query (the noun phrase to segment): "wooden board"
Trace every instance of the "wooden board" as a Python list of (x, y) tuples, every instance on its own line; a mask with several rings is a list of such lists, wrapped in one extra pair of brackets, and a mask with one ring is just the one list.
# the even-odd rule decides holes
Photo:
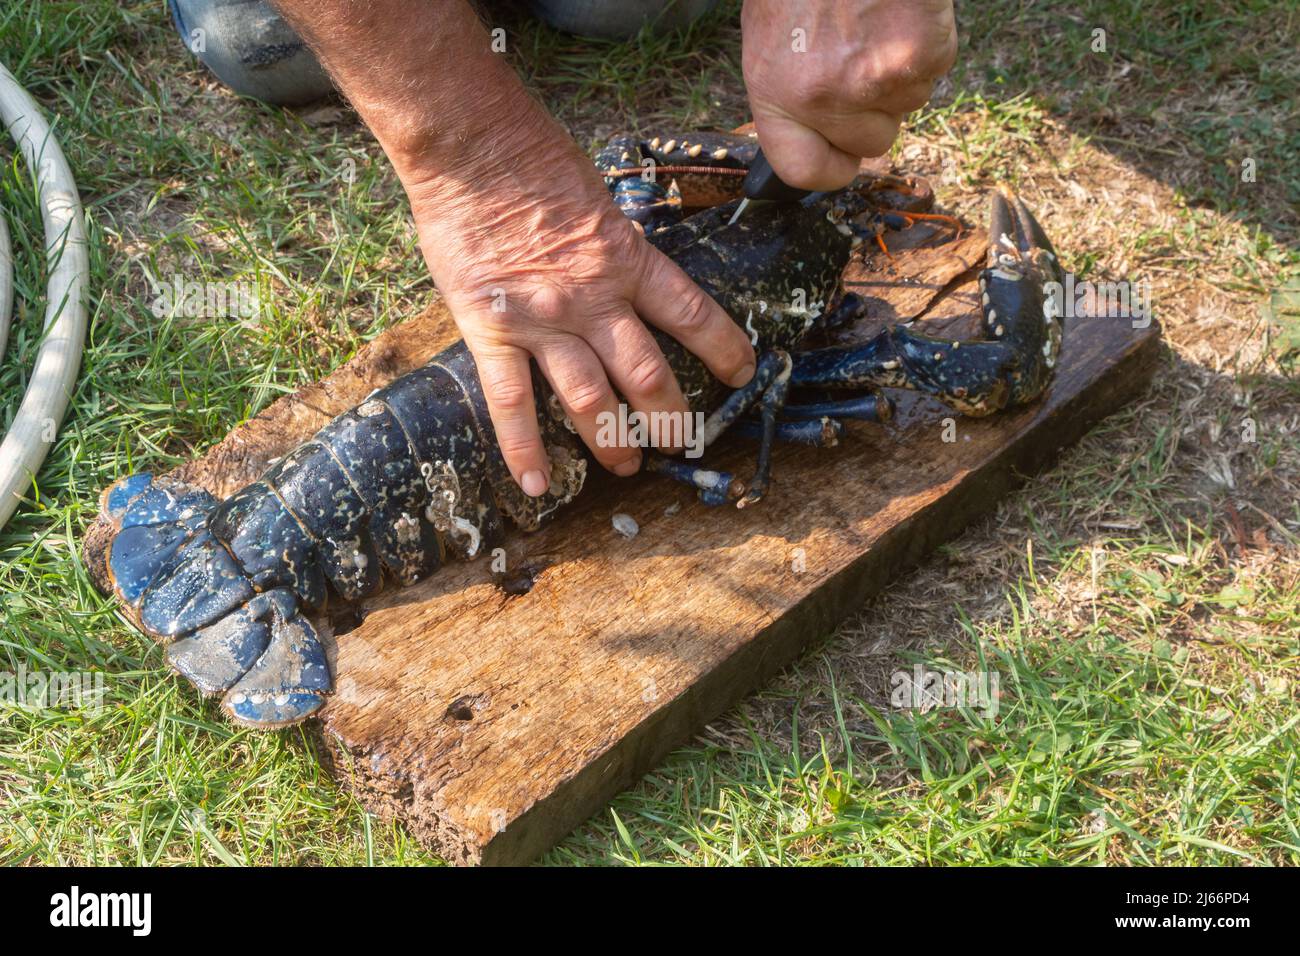
[[(649, 476), (598, 481), (541, 533), (510, 536), (503, 550), (513, 595), (501, 587), (488, 558), (446, 568), (426, 582), (367, 601), (352, 613), (321, 622), (338, 685), (319, 722), (336, 778), (374, 812), (399, 818), (428, 846), (455, 863), (515, 863), (532, 860), (702, 726), (761, 683), (900, 572), (996, 503), (1009, 488), (1144, 389), (1158, 356), (1158, 332), (1117, 320), (1083, 319), (1068, 324), (1057, 381), (1038, 404), (984, 420), (956, 418), (956, 441), (942, 440), (948, 411), (933, 401), (903, 395), (897, 421), (886, 427), (854, 423), (841, 447), (824, 451), (785, 446), (776, 453), (772, 494), (759, 507), (706, 509), (682, 486)], [(280, 400), (175, 475), (224, 496), (257, 477), (267, 465), (375, 388), (421, 363), (455, 338), (450, 316), (439, 306), (387, 332), (327, 379)], [(850, 267), (847, 284), (870, 300), (870, 317), (832, 340), (864, 339), (883, 323), (921, 317), (926, 330), (970, 338), (978, 320), (973, 267), (982, 261), (985, 238), (979, 231), (929, 249), (944, 236), (920, 225), (892, 243), (897, 259)], [(754, 445), (725, 438), (712, 461), (747, 475)], [(613, 532), (611, 516), (621, 511), (637, 519), (641, 532), (629, 540)], [(87, 534), (87, 563), (102, 562), (103, 527)]]

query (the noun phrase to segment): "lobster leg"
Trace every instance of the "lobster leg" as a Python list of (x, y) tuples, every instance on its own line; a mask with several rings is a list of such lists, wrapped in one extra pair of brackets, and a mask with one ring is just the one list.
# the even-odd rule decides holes
[[(893, 403), (880, 392), (874, 391), (870, 394), (840, 401), (830, 401), (796, 405), (786, 404), (781, 410), (775, 425), (775, 440), (824, 448), (836, 446), (845, 432), (843, 420), (850, 419), (879, 423), (889, 421), (893, 414)], [(762, 440), (765, 428), (763, 421), (751, 417), (737, 423), (731, 431), (746, 437)]]
[(891, 419), (894, 411), (893, 403), (879, 391), (873, 391), (866, 395), (845, 400), (802, 404), (787, 404), (781, 414), (782, 419), (793, 421), (819, 420), (828, 417), (834, 419), (851, 419), (883, 424)]
[(758, 407), (761, 417), (760, 445), (755, 473), (747, 489), (740, 493), (730, 475), (685, 462), (678, 462), (656, 455), (646, 456), (645, 469), (691, 484), (699, 489), (701, 502), (713, 506), (735, 500), (739, 508), (760, 501), (770, 484), (771, 450), (777, 435), (777, 417), (786, 400), (792, 366), (791, 355), (780, 349), (763, 353), (751, 382), (733, 392), (705, 422), (702, 437), (703, 448), (708, 448), (724, 432), (754, 407)]
[(695, 464), (668, 457), (656, 452), (651, 452), (645, 456), (643, 470), (670, 478), (697, 488), (701, 501), (711, 505), (718, 505), (739, 499), (744, 493), (745, 485), (730, 474), (705, 468)]
[[(834, 447), (843, 436), (844, 428), (843, 423), (837, 419), (828, 416), (820, 418), (794, 421), (780, 421), (776, 423), (774, 435), (776, 441), (822, 448)], [(762, 440), (764, 429), (763, 421), (750, 418), (737, 423), (732, 429), (732, 433), (757, 440)]]
[(770, 484), (771, 456), (777, 428), (777, 417), (785, 404), (788, 393), (792, 362), (788, 353), (781, 351), (773, 351), (780, 361), (779, 370), (771, 383), (762, 393), (759, 404), (762, 427), (757, 467), (749, 488), (746, 493), (737, 503), (737, 507), (744, 507), (758, 502), (764, 497)]
[(858, 238), (872, 239), (886, 256), (892, 259), (890, 251), (884, 239), (884, 233), (888, 231), (901, 231), (910, 227), (919, 221), (931, 221), (940, 222), (953, 228), (959, 237), (962, 229), (961, 221), (951, 216), (921, 212), (881, 211), (872, 215), (866, 225), (851, 224), (850, 227)]

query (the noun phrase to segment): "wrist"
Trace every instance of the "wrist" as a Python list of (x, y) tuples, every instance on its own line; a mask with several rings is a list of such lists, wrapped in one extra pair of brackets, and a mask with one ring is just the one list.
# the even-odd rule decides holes
[(516, 177), (531, 175), (538, 164), (551, 162), (567, 138), (540, 106), (521, 88), (494, 90), (476, 99), (471, 110), (407, 120), (389, 135), (376, 133), (397, 174), (409, 193), (430, 196), (446, 193), (453, 196), (471, 192), (495, 192)]
[(465, 137), (450, 144), (419, 144), (409, 151), (393, 156), (394, 165), (406, 191), (426, 255), (442, 259), (491, 254), (493, 247), (538, 249), (593, 232), (615, 210), (597, 170), (560, 125), (534, 101), (521, 91), (522, 102), (502, 105), (502, 111), (482, 110)]
[(434, 150), (416, 151), (398, 170), (409, 199), (422, 250), (437, 285), (444, 295), (453, 296), (466, 289), (479, 291), (486, 281), (526, 274), (531, 266), (562, 261), (576, 250), (610, 235), (611, 219), (618, 228), (627, 222), (617, 211), (593, 163), (559, 125), (537, 107), (540, 117), (523, 120), (518, 109), (508, 121), (490, 124), (477, 133), (471, 149), (438, 156)]

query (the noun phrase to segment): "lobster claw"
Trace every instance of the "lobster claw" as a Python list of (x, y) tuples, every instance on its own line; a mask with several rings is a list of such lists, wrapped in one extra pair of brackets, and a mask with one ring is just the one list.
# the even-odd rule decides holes
[(1019, 373), (1013, 377), (1011, 400), (1018, 403), (1036, 395), (1045, 385), (1058, 358), (1062, 335), (1060, 291), (1064, 276), (1055, 251), (1042, 226), (1020, 198), (1003, 185), (992, 195), (986, 268), (980, 275), (981, 306), (986, 338), (1009, 346)]
[(1042, 227), (1021, 199), (1003, 183), (992, 196), (989, 231), (990, 235), (989, 266), (994, 267), (1002, 263), (1004, 255), (1031, 262), (1036, 268), (1053, 273), (1053, 278), (1059, 277), (1060, 269), (1056, 252)]

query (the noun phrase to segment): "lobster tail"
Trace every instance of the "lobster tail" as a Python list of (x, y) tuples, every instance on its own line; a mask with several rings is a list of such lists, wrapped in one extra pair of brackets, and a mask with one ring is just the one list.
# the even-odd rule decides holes
[(248, 609), (251, 616), (269, 622), (269, 642), (254, 664), (225, 695), (221, 706), (236, 722), (260, 728), (274, 728), (297, 723), (316, 712), (333, 686), (325, 652), (310, 622), (299, 613), (296, 600), (290, 591), (279, 589), (258, 596)]
[(299, 521), (264, 481), (257, 481), (240, 490), (217, 506), (209, 518), (208, 526), (219, 540), (225, 542), (258, 592), (286, 586), (295, 592), (303, 606), (314, 608), (323, 605), (326, 599), (326, 577), (316, 559), (313, 540), (305, 535)]
[[(331, 686), (324, 650), (311, 624), (298, 610), (303, 596), (324, 600), (324, 581), (298, 527), (296, 537), (284, 522), (294, 520), (261, 482), (220, 503), (204, 490), (142, 473), (121, 480), (104, 492), (101, 513), (119, 529), (108, 546), (107, 567), (114, 592), (135, 615), (142, 629), (167, 644), (167, 662), (208, 696), (226, 692), (222, 707), (238, 722), (267, 729), (298, 722), (318, 710)], [(250, 567), (235, 554), (251, 559), (261, 553), (253, 543), (282, 545), (279, 564)], [(282, 578), (301, 586), (257, 590)], [(294, 565), (282, 559), (293, 555)]]
[(554, 463), (551, 491), (537, 499), (523, 495), (514, 483), (497, 448), (473, 360), (462, 344), (377, 392), (359, 406), (341, 414), (252, 483), (222, 501), (182, 482), (140, 474), (124, 478), (105, 492), (100, 510), (116, 530), (107, 552), (108, 575), (114, 591), (144, 631), (165, 644), (168, 663), (207, 695), (224, 694), (223, 707), (238, 723), (265, 728), (294, 724), (318, 710), (331, 688), (329, 666), (315, 631), (302, 611), (323, 607), (330, 589), (349, 602), (361, 599), (380, 589), (385, 571), (405, 586), (436, 571), (448, 554), (471, 559), (498, 542), (506, 516), (523, 528), (534, 528), (581, 489), (586, 465), (562, 421), (552, 416), (543, 429)]

